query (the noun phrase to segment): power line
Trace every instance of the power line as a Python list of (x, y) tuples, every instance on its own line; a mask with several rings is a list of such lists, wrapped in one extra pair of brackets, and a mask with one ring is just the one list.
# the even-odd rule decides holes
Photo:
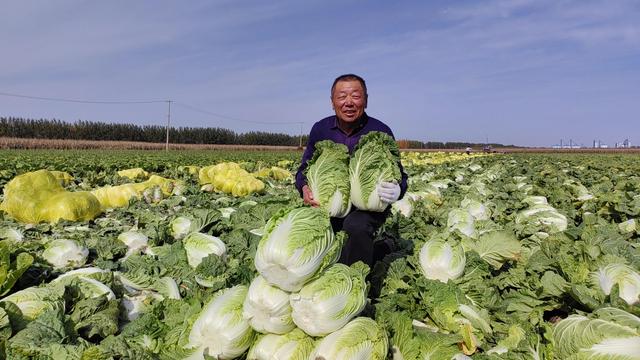
[(12, 93), (0, 92), (0, 96), (5, 96), (39, 100), (62, 102), (98, 104), (140, 104), (163, 103), (171, 103), (198, 112), (233, 121), (237, 121), (247, 123), (261, 124), (265, 125), (294, 124), (303, 124), (304, 122), (297, 121), (295, 122), (272, 122), (247, 120), (236, 118), (202, 109), (183, 103), (170, 100), (127, 100), (119, 101), (87, 100), (76, 99), (58, 98), (36, 96), (19, 94)]
[(24, 98), (30, 99), (50, 101), (64, 102), (79, 103), (102, 104), (140, 104), (161, 103), (165, 103), (169, 100), (154, 100), (138, 101), (134, 100), (122, 101), (97, 101), (85, 100), (71, 99), (59, 98), (43, 97), (26, 95), (16, 94), (10, 93), (0, 92), (0, 96), (4, 96)]
[(198, 112), (233, 121), (238, 121), (247, 123), (262, 124), (270, 125), (277, 124), (302, 124), (305, 123), (300, 121), (292, 122), (271, 122), (257, 121), (247, 120), (231, 117), (221, 114), (216, 113), (206, 110), (201, 109), (196, 107), (179, 102), (172, 102), (176, 105)]

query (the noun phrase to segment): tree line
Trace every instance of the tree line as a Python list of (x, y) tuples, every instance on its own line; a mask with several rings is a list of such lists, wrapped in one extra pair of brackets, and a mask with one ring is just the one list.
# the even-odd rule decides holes
[[(94, 140), (127, 141), (161, 143), (166, 141), (166, 127), (155, 125), (144, 125), (105, 123), (80, 120), (72, 123), (54, 119), (27, 119), (15, 117), (0, 117), (0, 137), (47, 139)], [(206, 128), (186, 127), (171, 127), (170, 132), (170, 142), (185, 144), (218, 144), (253, 145), (298, 146), (300, 142), (300, 136), (277, 133), (254, 131), (243, 133), (237, 133), (228, 129), (213, 127)], [(304, 146), (307, 136), (303, 136), (302, 141)]]
[[(166, 142), (166, 128), (158, 125), (144, 125), (105, 123), (81, 120), (72, 123), (54, 119), (28, 119), (16, 117), (0, 117), (0, 137), (19, 138), (50, 139), (126, 141), (160, 143)], [(240, 133), (227, 129), (215, 127), (200, 128), (194, 127), (171, 127), (170, 132), (170, 142), (176, 144), (211, 144), (296, 146), (300, 145), (300, 136), (278, 133), (255, 131)], [(495, 148), (506, 147), (501, 144), (483, 144), (463, 142), (445, 142), (409, 140), (398, 140), (399, 147), (403, 149), (463, 149), (467, 147), (477, 148), (489, 145)], [(302, 145), (306, 144), (308, 135), (303, 135), (302, 140)]]

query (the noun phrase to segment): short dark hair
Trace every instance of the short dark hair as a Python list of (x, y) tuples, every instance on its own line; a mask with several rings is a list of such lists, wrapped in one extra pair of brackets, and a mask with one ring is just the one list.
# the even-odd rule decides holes
[(364, 95), (367, 96), (367, 89), (365, 81), (363, 78), (357, 75), (353, 74), (345, 74), (338, 76), (334, 81), (331, 88), (331, 97), (333, 96), (333, 92), (335, 89), (337, 83), (341, 81), (359, 81), (362, 86), (364, 91)]

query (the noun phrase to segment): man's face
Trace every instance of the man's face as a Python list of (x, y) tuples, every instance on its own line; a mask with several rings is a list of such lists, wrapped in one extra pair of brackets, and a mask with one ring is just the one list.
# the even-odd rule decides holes
[(349, 123), (356, 121), (363, 114), (367, 104), (367, 97), (360, 82), (356, 80), (348, 80), (344, 81), (340, 81), (336, 84), (332, 94), (332, 106), (338, 118), (343, 121)]

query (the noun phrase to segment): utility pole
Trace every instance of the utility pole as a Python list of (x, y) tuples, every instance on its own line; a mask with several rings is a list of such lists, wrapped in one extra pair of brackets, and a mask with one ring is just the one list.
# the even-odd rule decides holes
[(168, 151), (169, 149), (169, 134), (170, 128), (171, 108), (171, 100), (167, 100), (166, 102), (168, 103), (167, 123), (166, 130), (166, 141), (165, 150)]
[(303, 132), (302, 134), (303, 128), (303, 122), (298, 123), (300, 124), (300, 129), (299, 144), (299, 148), (302, 149), (302, 140)]

